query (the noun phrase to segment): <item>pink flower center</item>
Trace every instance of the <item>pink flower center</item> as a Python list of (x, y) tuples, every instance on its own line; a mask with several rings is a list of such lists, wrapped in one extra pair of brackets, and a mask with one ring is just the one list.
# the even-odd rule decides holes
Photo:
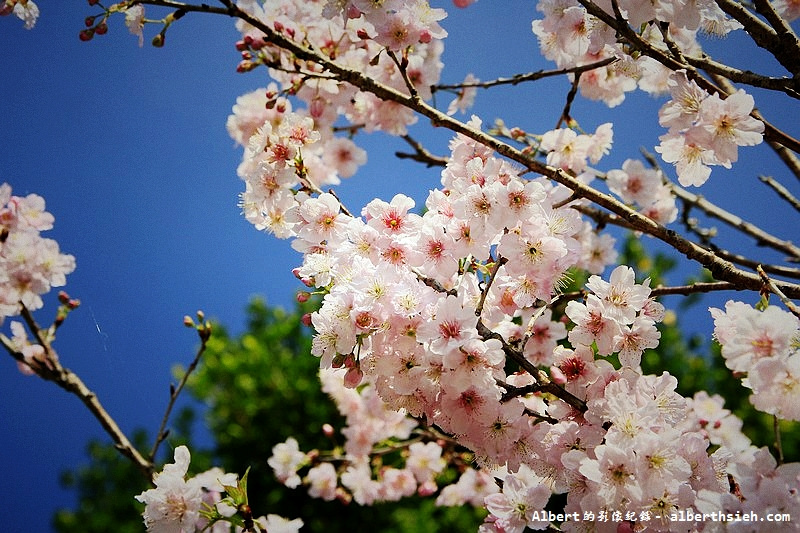
[(442, 336), (446, 339), (456, 339), (460, 337), (460, 323), (453, 321), (443, 321), (439, 326), (439, 330)]

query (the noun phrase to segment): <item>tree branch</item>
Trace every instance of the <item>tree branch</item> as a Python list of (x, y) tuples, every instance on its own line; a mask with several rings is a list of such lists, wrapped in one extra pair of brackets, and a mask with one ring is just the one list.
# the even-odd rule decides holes
[(509, 77), (501, 77), (490, 81), (455, 84), (440, 84), (431, 86), (431, 92), (434, 93), (441, 90), (458, 90), (468, 88), (489, 88), (501, 85), (516, 85), (525, 82), (566, 74), (579, 74), (588, 71), (604, 67), (619, 60), (615, 57), (610, 57), (594, 62), (567, 68), (547, 70), (541, 70), (524, 74), (519, 74)]
[(508, 345), (501, 335), (488, 329), (479, 318), (476, 326), (479, 334), (484, 340), (491, 339), (498, 339), (502, 344), (504, 353), (524, 370), (536, 379), (535, 392), (545, 392), (557, 397), (577, 410), (582, 413), (587, 411), (587, 407), (585, 402), (567, 391), (551, 381), (544, 372), (539, 369), (526, 359), (521, 351), (515, 349)]
[(6, 336), (0, 336), (3, 346), (16, 360), (28, 365), (37, 375), (43, 379), (54, 383), (66, 391), (78, 397), (111, 438), (115, 446), (123, 455), (131, 460), (145, 476), (150, 481), (154, 468), (152, 462), (144, 458), (119, 427), (113, 418), (105, 409), (95, 393), (88, 388), (78, 375), (61, 365), (57, 354), (52, 346), (48, 337), (42, 334), (43, 330), (36, 323), (29, 311), (23, 305), (22, 310), (22, 316), (39, 344), (45, 351), (45, 361), (40, 365), (30, 365), (25, 360), (23, 354), (19, 352)]
[(790, 191), (771, 177), (761, 175), (758, 179), (771, 188), (783, 199), (792, 206), (795, 210), (800, 211), (800, 200), (793, 196)]
[(788, 40), (784, 37), (779, 37), (776, 31), (748, 10), (742, 3), (732, 0), (715, 0), (718, 6), (726, 13), (742, 24), (747, 32), (758, 46), (768, 51), (791, 73), (796, 77), (800, 74), (800, 46), (795, 39), (793, 44), (790, 34)]
[(405, 134), (401, 138), (405, 141), (414, 149), (414, 153), (410, 154), (401, 152), (395, 152), (395, 156), (401, 159), (409, 159), (426, 164), (427, 167), (431, 167), (438, 166), (445, 167), (449, 158), (432, 155), (423, 145), (409, 135)]
[(800, 248), (789, 241), (780, 239), (718, 206), (708, 201), (702, 196), (692, 193), (672, 182), (666, 182), (669, 189), (679, 198), (688, 202), (708, 215), (754, 238), (759, 246), (767, 246), (779, 251), (786, 253), (790, 256), (788, 261), (800, 261)]
[(758, 273), (770, 292), (776, 295), (789, 310), (793, 314), (799, 318), (800, 318), (800, 309), (790, 300), (786, 296), (774, 283), (767, 275), (760, 266), (757, 269)]
[(159, 446), (166, 438), (169, 432), (166, 428), (169, 419), (173, 408), (180, 394), (192, 373), (196, 368), (206, 348), (208, 340), (211, 334), (211, 324), (203, 321), (202, 313), (198, 312), (198, 317), (202, 323), (196, 327), (201, 344), (194, 358), (186, 370), (177, 387), (170, 385), (170, 397), (161, 422), (152, 448), (149, 457), (151, 463), (154, 462)]

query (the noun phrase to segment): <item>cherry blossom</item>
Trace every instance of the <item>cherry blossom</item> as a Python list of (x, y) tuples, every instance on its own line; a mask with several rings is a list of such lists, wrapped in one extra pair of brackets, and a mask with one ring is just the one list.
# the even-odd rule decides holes
[(24, 22), (24, 27), (31, 30), (35, 25), (40, 13), (38, 6), (33, 0), (5, 0), (0, 7), (0, 16), (8, 15), (12, 13)]
[[(643, 351), (658, 347), (665, 308), (651, 297), (650, 279), (637, 284), (634, 269), (620, 264), (604, 277), (606, 267), (616, 262), (615, 240), (585, 213), (580, 195), (510, 162), (476, 139), (483, 125), (476, 116), (451, 140), (438, 187), (431, 190), (419, 215), (414, 199), (399, 193), (389, 201), (377, 198), (351, 212), (328, 187), (355, 173), (367, 155), (353, 140), (364, 131), (403, 135), (419, 117), (399, 98), (386, 98), (338, 81), (332, 69), (280, 48), (256, 27), (239, 20), (241, 72), (264, 65), (275, 82), (237, 99), (226, 127), (245, 152), (236, 173), (245, 181), (240, 206), (247, 221), (290, 242), (303, 257), (295, 275), (322, 300), (309, 319), (315, 330), (311, 353), (320, 358), (320, 381), (345, 418), (341, 453), (303, 452), (294, 437), (276, 445), (268, 462), (280, 482), (290, 488), (305, 486), (312, 497), (369, 505), (411, 496), (435, 496), (438, 505), (476, 504), (490, 511), (481, 532), (553, 528), (550, 518), (539, 515), (554, 495), (564, 494), (564, 511), (591, 515), (629, 509), (633, 518), (612, 518), (607, 530), (670, 530), (707, 527), (672, 523), (672, 512), (681, 509), (799, 513), (797, 464), (779, 466), (768, 450), (754, 448), (720, 397), (699, 393), (688, 399), (677, 393), (677, 380), (669, 374), (644, 375), (640, 366)], [(642, 53), (648, 48), (676, 59), (704, 57), (697, 32), (727, 33), (740, 26), (713, 3), (622, 1), (593, 6), (624, 22), (631, 35), (621, 35), (575, 0), (541, 0), (536, 8), (544, 16), (530, 25), (544, 55), (564, 69), (604, 60), (604, 66), (569, 74), (583, 95), (616, 107), (636, 88), (666, 99), (657, 116), (666, 131), (655, 150), (674, 167), (681, 186), (701, 186), (714, 166), (733, 167), (740, 147), (761, 144), (766, 124), (753, 117), (755, 100), (742, 90), (715, 92), (694, 71), (676, 70)], [(331, 0), (324, 2), (241, 2), (239, 7), (274, 31), (417, 102), (432, 100), (442, 67), (445, 11), (420, 0)], [(734, 301), (710, 312), (727, 367), (742, 377), (755, 408), (784, 419), (800, 420), (800, 319), (774, 305), (761, 310)], [(569, 114), (569, 104), (554, 130), (528, 133), (499, 124), (493, 131), (525, 145), (524, 155), (555, 168), (572, 188), (604, 179), (609, 191), (643, 214), (661, 225), (676, 221), (678, 212), (667, 175), (632, 158), (606, 172), (594, 168), (611, 149), (614, 129), (607, 122), (588, 134)], [(0, 318), (42, 307), (41, 295), (63, 284), (76, 263), (40, 234), (54, 223), (39, 196), (14, 197), (6, 184), (0, 190)], [(149, 531), (189, 531), (209, 525), (202, 505), (229, 519), (239, 510), (221, 495), (237, 478), (216, 468), (187, 480), (190, 452), (183, 445), (138, 500), (146, 505), (144, 519)], [(24, 372), (48, 364), (19, 322), (12, 322), (13, 344)], [(32, 0), (4, 0), (0, 14), (14, 13), (32, 27), (39, 11)], [(477, 79), (470, 74), (446, 114), (464, 113), (474, 102)], [(121, 5), (129, 31), (143, 40), (144, 7)], [(269, 515), (256, 521), (269, 531), (297, 531), (303, 522)], [(589, 271), (585, 292), (561, 294), (576, 269)], [(396, 465), (380, 464), (371, 458), (377, 447), (399, 452)], [(789, 19), (797, 15), (796, 2), (779, 1), (771, 5)], [(450, 467), (458, 480), (440, 488), (442, 473)], [(583, 526), (558, 519), (564, 531)]]
[(76, 265), (74, 256), (61, 253), (57, 241), (40, 236), (40, 232), (52, 228), (54, 217), (45, 210), (45, 201), (35, 193), (22, 198), (11, 195), (11, 187), (4, 183), (0, 188), (0, 232), (3, 236), (0, 247), (0, 322), (4, 317), (19, 315), (22, 305), (31, 312), (43, 306), (42, 296), (54, 287), (60, 287), (66, 285), (66, 275), (74, 271)]

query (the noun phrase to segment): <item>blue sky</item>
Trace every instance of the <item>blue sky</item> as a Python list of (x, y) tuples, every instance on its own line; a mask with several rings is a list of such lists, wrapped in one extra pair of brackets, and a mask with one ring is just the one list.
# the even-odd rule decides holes
[[(237, 194), (244, 188), (234, 172), (242, 154), (225, 132), (224, 124), (237, 95), (266, 84), (264, 71), (237, 75), (236, 30), (222, 17), (188, 16), (170, 28), (164, 49), (140, 48), (118, 19), (112, 21), (109, 33), (84, 44), (76, 38), (91, 10), (84, 2), (41, 2), (42, 15), (35, 29), (27, 32), (15, 18), (0, 19), (0, 148), (0, 182), (10, 182), (16, 195), (35, 193), (44, 196), (57, 224), (48, 236), (77, 258), (77, 269), (68, 279), (67, 292), (83, 302), (60, 331), (56, 345), (63, 363), (83, 377), (126, 432), (144, 426), (153, 433), (164, 411), (172, 364), (190, 361), (197, 338), (180, 324), (184, 315), (202, 309), (238, 333), (244, 326), (244, 305), (253, 294), (264, 295), (269, 303), (289, 306), (299, 285), (289, 271), (301, 260), (288, 244), (255, 231), (239, 214)], [(0, 365), (0, 454), (6, 466), (6, 503), (13, 512), (5, 531), (47, 531), (53, 510), (72, 503), (72, 496), (58, 487), (58, 472), (85, 462), (84, 445), (89, 438), (106, 436), (79, 401), (49, 383), (19, 374), (10, 358)], [(502, 11), (486, 0), (463, 12), (452, 11), (444, 26), (451, 34), (446, 41), (444, 82), (458, 82), (470, 71), (482, 79), (553, 66), (541, 58), (529, 24), (537, 14), (529, 1), (506, 2)], [(355, 139), (369, 151), (370, 164), (338, 190), (341, 198), (357, 210), (375, 195), (387, 199), (402, 191), (423, 203), (427, 190), (438, 185), (438, 171), (395, 160), (391, 154), (405, 148), (403, 141), (376, 134)], [(715, 170), (703, 193), (733, 210), (743, 206), (783, 237), (797, 240), (797, 225), (786, 226), (789, 215), (753, 177), (758, 173), (781, 173), (771, 152), (762, 149), (758, 157), (742, 152), (748, 161), (728, 172)], [(496, 115), (536, 132), (555, 126), (568, 84), (561, 78), (521, 87), (479, 92), (476, 110), (489, 123)], [(579, 101), (572, 112), (588, 131), (615, 116), (626, 116), (615, 127), (615, 151), (601, 165), (605, 170), (638, 155), (639, 146), (652, 147), (664, 130), (654, 121), (660, 101), (639, 93), (611, 113), (601, 105)], [(412, 131), (436, 153), (445, 154), (449, 133), (435, 132), (423, 121)], [(777, 99), (762, 110), (797, 136), (797, 115), (780, 111), (787, 99)], [(698, 331), (710, 331), (711, 319), (703, 312), (692, 318)], [(743, 67), (762, 64), (759, 54), (737, 53)], [(42, 324), (51, 319), (53, 297), (50, 306), (36, 314)], [(736, 39), (714, 43), (715, 49), (731, 51)], [(712, 301), (717, 306), (734, 295), (726, 294)]]

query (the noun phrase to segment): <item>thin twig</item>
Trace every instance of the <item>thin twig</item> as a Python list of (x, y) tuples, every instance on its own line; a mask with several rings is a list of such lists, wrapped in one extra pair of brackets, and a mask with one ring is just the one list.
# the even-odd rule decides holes
[(196, 368), (206, 348), (207, 342), (210, 337), (211, 329), (211, 325), (206, 322), (197, 327), (198, 335), (201, 341), (201, 344), (193, 360), (187, 368), (177, 387), (171, 385), (170, 398), (166, 408), (152, 448), (150, 452), (150, 463), (154, 462), (159, 446), (166, 438), (168, 434), (166, 427), (173, 408), (180, 394), (192, 373)]
[(501, 266), (507, 262), (507, 259), (498, 255), (498, 257), (494, 262), (487, 281), (482, 291), (481, 296), (475, 311), (476, 316), (480, 317), (485, 303), (486, 298)]
[(479, 334), (484, 340), (493, 339), (500, 340), (505, 354), (537, 380), (535, 392), (543, 392), (551, 394), (560, 399), (582, 413), (587, 411), (587, 407), (585, 402), (551, 381), (547, 375), (526, 359), (521, 351), (515, 349), (509, 345), (501, 335), (488, 329), (479, 318), (476, 326)]
[(524, 74), (519, 74), (509, 77), (503, 77), (488, 81), (456, 84), (441, 84), (431, 86), (431, 93), (441, 90), (458, 90), (468, 88), (488, 88), (500, 85), (516, 85), (523, 82), (534, 81), (548, 77), (569, 74), (579, 74), (588, 71), (604, 67), (619, 60), (615, 57), (609, 57), (598, 61), (590, 63), (567, 68), (547, 70), (541, 70)]
[(792, 314), (800, 318), (800, 308), (791, 301), (775, 284), (772, 279), (768, 277), (763, 269), (759, 264), (757, 271), (769, 291), (776, 295)]
[(570, 89), (567, 94), (564, 108), (560, 117), (556, 125), (555, 129), (559, 129), (565, 121), (569, 127), (571, 120), (571, 107), (577, 93), (580, 81), (580, 73), (577, 73), (572, 81)]
[(784, 462), (784, 458), (780, 426), (780, 420), (777, 415), (773, 415), (773, 424), (775, 439), (775, 446), (777, 453), (776, 461), (778, 466), (782, 465)]
[(675, 196), (688, 202), (708, 215), (719, 220), (743, 233), (753, 237), (758, 245), (770, 247), (774, 249), (789, 254), (789, 261), (800, 261), (800, 248), (789, 241), (783, 240), (774, 236), (751, 223), (708, 201), (702, 196), (692, 193), (672, 182), (667, 182), (667, 186)]
[(414, 149), (414, 153), (410, 154), (401, 152), (395, 152), (395, 156), (401, 159), (409, 159), (426, 164), (428, 168), (436, 166), (445, 167), (448, 161), (448, 158), (434, 155), (427, 150), (423, 145), (409, 135), (407, 134), (400, 137), (404, 140)]
[(717, 247), (712, 245), (708, 248), (721, 258), (735, 264), (754, 270), (760, 265), (766, 273), (794, 279), (800, 279), (800, 269), (798, 268), (779, 265), (766, 264), (758, 262), (738, 254)]
[(783, 199), (792, 206), (795, 210), (800, 211), (800, 200), (793, 196), (790, 191), (771, 177), (761, 175), (758, 179), (771, 188)]
[[(685, 295), (723, 291), (734, 291), (741, 290), (731, 283), (727, 282), (698, 282), (685, 285), (671, 286), (665, 286), (661, 285), (651, 288), (650, 297), (657, 297), (671, 295)], [(550, 305), (566, 301), (583, 299), (586, 295), (586, 291), (580, 290), (559, 294)]]

